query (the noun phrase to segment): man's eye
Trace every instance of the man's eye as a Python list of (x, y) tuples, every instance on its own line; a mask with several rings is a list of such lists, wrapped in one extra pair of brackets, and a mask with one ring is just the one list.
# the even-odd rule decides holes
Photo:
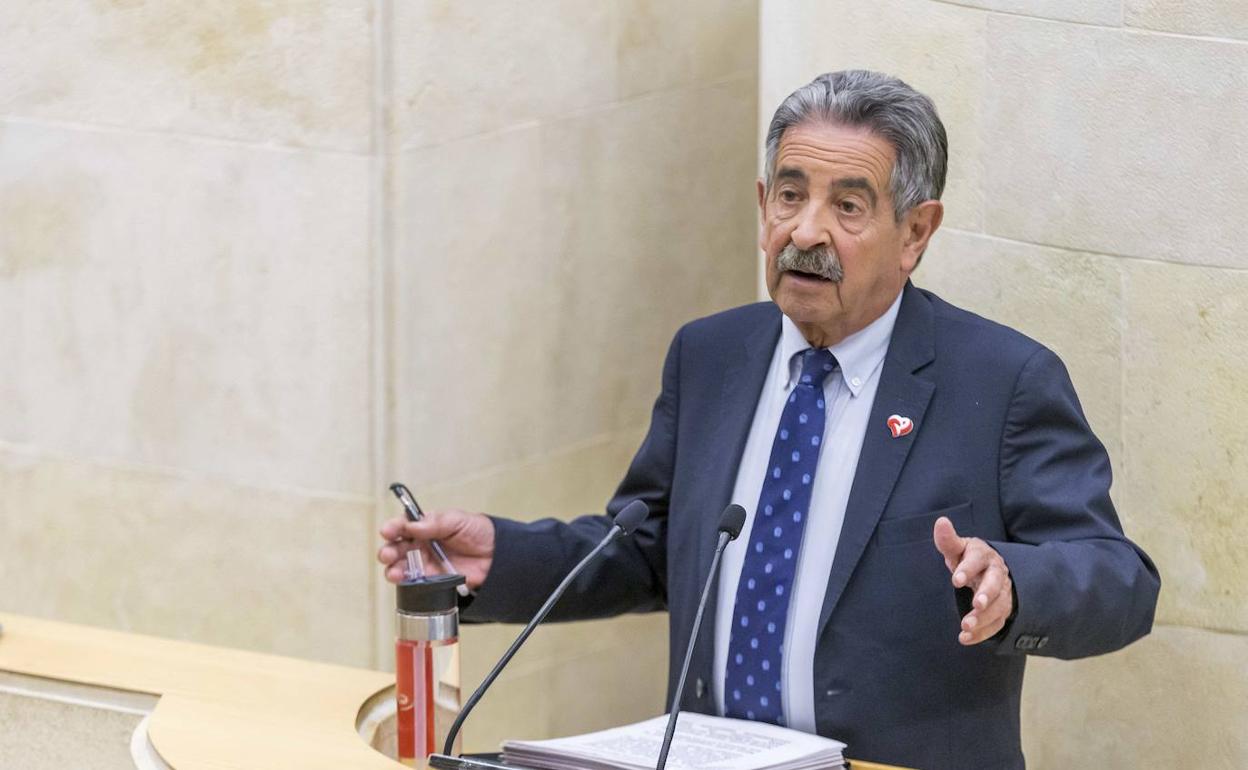
[(799, 197), (795, 190), (784, 190), (779, 193), (780, 200), (787, 203), (792, 203), (797, 201)]
[(861, 208), (853, 201), (842, 201), (839, 205), (840, 210), (844, 213), (849, 214), (856, 214), (861, 212)]

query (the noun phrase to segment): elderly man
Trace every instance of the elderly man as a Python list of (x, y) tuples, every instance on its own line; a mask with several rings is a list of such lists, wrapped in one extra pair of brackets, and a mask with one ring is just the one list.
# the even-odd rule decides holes
[[(1156, 568), (1124, 535), (1109, 496), (1110, 460), (1085, 420), (1067, 373), (1057, 356), (1032, 339), (945, 303), (908, 280), (942, 219), (947, 137), (931, 101), (901, 81), (869, 71), (823, 74), (781, 103), (767, 132), (765, 175), (757, 184), (769, 301), (691, 322), (678, 332), (668, 354), (649, 432), (606, 510), (613, 513), (635, 498), (649, 504), (653, 517), (577, 583), (555, 611), (563, 620), (668, 608), (672, 661), (681, 660), (710, 558), (719, 511), (733, 501), (750, 513), (741, 541), (727, 552), (709, 623), (696, 648), (683, 708), (771, 722), (846, 740), (853, 756), (930, 769), (1022, 768), (1018, 707), (1027, 654), (1075, 658), (1116, 650), (1149, 632), (1159, 586)], [(400, 580), (402, 553), (438, 538), (479, 593), (467, 616), (478, 620), (523, 621), (610, 526), (606, 516), (524, 524), (451, 509), (437, 512), (424, 523), (387, 522), (379, 555), (389, 580)]]

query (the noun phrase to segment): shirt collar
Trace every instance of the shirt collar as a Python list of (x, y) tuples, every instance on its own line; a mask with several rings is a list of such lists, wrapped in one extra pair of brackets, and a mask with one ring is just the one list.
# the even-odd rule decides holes
[[(864, 328), (827, 348), (836, 358), (839, 365), (839, 372), (847, 388), (856, 398), (873, 372), (881, 365), (886, 354), (899, 309), (902, 295), (899, 291), (897, 298), (883, 314)], [(795, 355), (811, 346), (791, 319), (782, 315), (782, 331), (780, 343), (781, 365), (785, 367), (782, 383), (786, 391), (791, 388), (799, 373), (800, 363)]]

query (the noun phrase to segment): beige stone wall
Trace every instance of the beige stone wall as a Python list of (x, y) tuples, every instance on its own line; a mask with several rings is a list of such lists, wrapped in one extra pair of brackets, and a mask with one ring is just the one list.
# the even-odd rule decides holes
[[(360, 665), (388, 666), (391, 599), (372, 562), (378, 521), (397, 512), (383, 484), (404, 478), (427, 507), (455, 504), (525, 517), (597, 510), (609, 496), (647, 421), (666, 344), (681, 321), (753, 298), (753, 188), (757, 103), (757, 8), (744, 0), (572, 2), (334, 0), (290, 3), (151, 3), (129, 0), (9, 1), (0, 8), (0, 605), (8, 611)], [(470, 744), (488, 746), (504, 735), (547, 736), (660, 712), (666, 649), (664, 618), (651, 617), (542, 630), (469, 725)], [(477, 682), (512, 630), (467, 631), (464, 681)]]
[(374, 13), (368, 2), (286, 4), (78, 2), (0, 2), (0, 410), (0, 606), (9, 611), (357, 664), (371, 663), (373, 630), (370, 548), (373, 516), (371, 219)]
[(916, 282), (972, 310), (1021, 329), (1056, 350), (1068, 364), (1092, 424), (1109, 447), (1116, 471), (1115, 496), (1127, 531), (1155, 558), (1164, 578), (1153, 636), (1117, 654), (1078, 662), (1035, 661), (1029, 666), (1023, 715), (1026, 752), (1034, 768), (1163, 766), (1225, 768), (1248, 767), (1248, 560), (1248, 426), (1239, 416), (1248, 404), (1248, 262), (1236, 238), (1238, 215), (1248, 203), (1248, 12), (1239, 0), (1082, 0), (1075, 2), (1040, 0), (884, 0), (873, 4), (823, 0), (764, 2), (761, 13), (760, 117), (763, 122), (782, 97), (820, 71), (863, 66), (895, 73), (935, 99), (949, 130), (952, 151), (946, 222), (916, 275)]
[[(672, 333), (686, 319), (753, 299), (753, 194), (757, 67), (757, 10), (753, 1), (709, 0), (677, 4), (648, 0), (595, 3), (566, 0), (529, 4), (496, 0), (485, 3), (395, 3), (394, 53), (394, 327), (389, 451), (394, 475), (406, 479), (427, 506), (455, 505), (528, 518), (601, 510), (641, 438), (658, 385), (661, 363)], [(542, 628), (474, 715), (469, 741), (485, 748), (508, 736), (568, 734), (661, 713), (666, 672), (666, 616)], [(466, 630), (465, 682), (477, 683), (516, 633), (514, 627)]]

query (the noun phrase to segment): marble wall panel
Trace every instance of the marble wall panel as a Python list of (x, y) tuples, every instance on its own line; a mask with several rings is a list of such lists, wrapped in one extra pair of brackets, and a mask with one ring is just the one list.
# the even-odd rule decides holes
[(996, 235), (1090, 251), (1206, 265), (1246, 267), (1248, 258), (1230, 222), (1236, 221), (1248, 192), (1248, 108), (1248, 47), (1186, 38), (1051, 23), (1000, 15), (989, 15), (988, 87), (985, 93), (987, 230)]
[(37, 445), (50, 451), (210, 474), (248, 483), (363, 493), (369, 484), (369, 366), (368, 161), (361, 157), (263, 149), (173, 137), (0, 123), (0, 335), (0, 360), (7, 362), (0, 408), (0, 439)]
[(822, 72), (845, 69), (874, 69), (897, 76), (933, 99), (949, 136), (950, 160), (945, 194), (946, 226), (980, 231), (983, 221), (981, 116), (984, 99), (983, 87), (986, 15), (979, 11), (923, 0), (886, 0), (872, 4), (843, 0), (802, 0), (791, 2), (763, 2), (761, 14), (760, 97), (760, 136), (764, 136), (774, 110), (788, 94)]
[(487, 512), (527, 521), (550, 516), (565, 518), (587, 512), (600, 513), (620, 482), (634, 454), (644, 438), (645, 428), (644, 423), (634, 429), (601, 436), (559, 449), (549, 454), (478, 471), (462, 477), (435, 481), (422, 494), (432, 506), (459, 507)]
[(401, 297), (396, 318), (398, 403), (396, 467), (413, 468), (422, 484), (541, 454), (647, 421), (667, 344), (680, 322), (752, 299), (756, 227), (752, 136), (740, 128), (753, 123), (755, 104), (744, 83), (735, 83), (671, 94), (405, 155), (401, 172), (397, 281)]
[(1122, 652), (1078, 661), (1061, 661), (1033, 658), (1029, 661), (1024, 690), (1022, 732), (1029, 769), (1054, 770), (1077, 767), (1122, 770), (1144, 766), (1195, 768), (1236, 768), (1248, 766), (1248, 743), (1242, 726), (1248, 723), (1248, 683), (1243, 674), (1243, 662), (1248, 659), (1248, 636), (1164, 625)]
[[(464, 728), (463, 750), (470, 752), (495, 752), (500, 750), (502, 742), (509, 739), (559, 737), (550, 731), (551, 714), (556, 710), (577, 708), (585, 693), (562, 693), (554, 695), (551, 688), (552, 670), (545, 665), (530, 665), (514, 672), (511, 665), (502, 673), (467, 721)], [(498, 628), (496, 636), (500, 641), (495, 658), (479, 666), (464, 662), (464, 699), (472, 692), (520, 629), (508, 626)], [(478, 646), (481, 634), (477, 627), (463, 629), (461, 642), (465, 650)], [(530, 653), (526, 646), (513, 662), (518, 664)]]
[(1164, 579), (1158, 616), (1164, 622), (1248, 633), (1248, 564), (1244, 550), (1248, 532), (1248, 425), (1241, 417), (1248, 395), (1248, 272), (1131, 262), (1127, 271), (1125, 346), (1124, 429), (1127, 498), (1140, 542), (1156, 560)]
[(540, 198), (541, 132), (536, 126), (471, 139), (405, 155), (400, 169), (396, 280), (399, 290), (394, 329), (396, 344), (396, 467), (410, 469), (416, 488), (514, 459), (545, 447), (531, 447), (528, 437), (547, 416), (539, 407), (546, 384), (540, 368), (555, 346), (550, 330), (556, 312), (558, 256), (546, 247), (541, 223), (545, 214)]
[(1121, 431), (1123, 302), (1119, 261), (1114, 258), (1036, 246), (953, 230), (940, 230), (913, 279), (917, 285), (934, 291), (946, 300), (1031, 336), (1057, 353), (1066, 364), (1090, 424), (1109, 451), (1118, 482), (1114, 494), (1120, 498), (1123, 452)]
[(755, 77), (757, 61), (757, 0), (702, 0), (677, 4), (641, 0), (583, 3), (572, 0), (547, 0), (538, 4), (518, 4), (494, 0), (469, 6), (443, 0), (415, 0), (394, 5), (396, 129), (401, 147), (419, 148), (535, 121), (548, 120), (657, 92)]
[[(538, 629), (473, 713), (466, 749), (486, 751), (496, 750), (501, 741), (509, 738), (566, 736), (638, 721), (664, 713), (667, 666), (667, 619), (665, 614), (630, 615), (612, 620), (549, 625)], [(466, 626), (461, 640), (465, 651), (463, 670), (466, 693), (474, 689), (520, 630), (518, 626)]]
[(130, 0), (71, 0), (55, 3), (5, 2), (0, 9), (0, 114), (215, 136), (241, 140), (368, 152), (372, 99), (372, 3), (367, 0), (333, 0), (311, 3), (250, 2), (246, 0), (206, 3), (147, 3)]
[(666, 696), (668, 660), (667, 616), (663, 614), (629, 617), (599, 630), (611, 643), (601, 650), (594, 650), (559, 661), (550, 672), (552, 685), (558, 692), (579, 695), (578, 708), (555, 710), (551, 716), (551, 734), (570, 735), (617, 726), (667, 714)]
[(0, 584), (5, 587), (0, 603), (6, 611), (128, 631), (354, 665), (370, 663), (372, 636), (369, 551), (373, 550), (370, 501), (267, 491), (120, 467), (96, 465), (5, 447), (0, 447)]
[(412, 0), (394, 4), (392, 37), (394, 41), (394, 110), (398, 140), (403, 147), (424, 147), (609, 103), (617, 98), (612, 3), (551, 0), (537, 4), (489, 0), (467, 4), (446, 0)]
[(651, 92), (756, 76), (758, 61), (758, 0), (687, 0), (678, 4), (659, 0), (615, 0), (619, 95), (623, 100)]
[(948, 2), (957, 5), (1055, 20), (1116, 26), (1122, 24), (1123, 12), (1121, 0), (932, 0), (936, 2)]
[(1248, 40), (1248, 5), (1238, 0), (1124, 0), (1125, 23), (1129, 26), (1169, 32)]

